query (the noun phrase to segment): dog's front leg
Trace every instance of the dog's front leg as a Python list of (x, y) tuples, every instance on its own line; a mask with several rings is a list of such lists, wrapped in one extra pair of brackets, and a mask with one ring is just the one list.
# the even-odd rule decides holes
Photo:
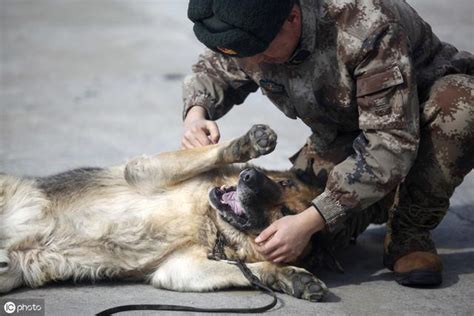
[[(223, 261), (218, 261), (207, 259), (205, 255), (205, 251), (199, 248), (185, 250), (175, 254), (160, 265), (158, 269), (152, 274), (150, 279), (153, 286), (178, 291), (209, 291), (238, 286), (250, 286), (250, 282), (245, 277), (237, 266)], [(292, 296), (312, 301), (319, 301), (327, 291), (325, 284), (310, 273), (304, 269), (291, 266), (277, 265), (270, 262), (258, 262), (256, 263), (248, 263), (247, 267), (251, 270), (254, 275), (258, 277), (263, 284), (277, 291), (280, 291)]]
[(270, 153), (275, 148), (277, 136), (274, 131), (265, 125), (255, 125), (244, 135), (231, 141), (220, 144), (172, 152), (163, 153), (153, 156), (144, 156), (133, 159), (129, 161), (125, 168), (125, 178), (129, 184), (140, 189), (140, 191), (149, 192), (161, 188), (176, 184), (217, 167), (238, 162), (245, 162), (253, 158)]

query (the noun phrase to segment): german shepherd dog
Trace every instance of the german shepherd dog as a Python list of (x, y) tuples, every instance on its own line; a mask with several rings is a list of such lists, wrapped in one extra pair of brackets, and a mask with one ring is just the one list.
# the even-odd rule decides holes
[[(307, 270), (293, 265), (277, 264), (268, 261), (256, 250), (255, 237), (268, 225), (279, 218), (305, 210), (315, 196), (321, 193), (320, 187), (303, 182), (294, 171), (267, 171), (253, 167), (236, 165), (272, 151), (276, 144), (276, 134), (266, 125), (254, 125), (244, 136), (225, 143), (198, 148), (135, 158), (124, 165), (107, 168), (83, 168), (44, 178), (20, 178), (2, 174), (0, 178), (0, 293), (5, 293), (22, 286), (39, 287), (51, 281), (66, 280), (96, 280), (108, 278), (146, 281), (158, 288), (180, 291), (209, 291), (235, 286), (250, 286), (249, 282), (236, 267), (221, 259), (245, 261), (252, 272), (268, 287), (309, 301), (319, 301), (327, 291), (325, 284)], [(360, 221), (346, 236), (352, 236), (363, 231), (371, 220)], [(302, 257), (318, 257), (316, 261), (321, 260), (323, 246), (313, 250), (307, 249)], [(298, 260), (295, 265), (305, 262), (316, 262), (313, 260)]]

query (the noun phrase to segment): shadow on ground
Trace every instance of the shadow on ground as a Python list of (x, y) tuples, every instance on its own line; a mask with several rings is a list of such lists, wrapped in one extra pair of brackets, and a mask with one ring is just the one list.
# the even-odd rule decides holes
[[(467, 205), (465, 206), (458, 206), (451, 208), (441, 224), (433, 231), (433, 239), (434, 239), (445, 267), (444, 280), (442, 286), (437, 289), (440, 289), (451, 287), (459, 281), (461, 275), (474, 273), (474, 239), (472, 238), (474, 223), (469, 219), (472, 215), (473, 210), (472, 206)], [(345, 270), (344, 274), (328, 271), (323, 272), (324, 276), (320, 274), (320, 278), (324, 280), (329, 288), (335, 288), (352, 284), (358, 285), (378, 281), (393, 281), (392, 273), (388, 269), (384, 269), (382, 264), (383, 248), (383, 243), (385, 232), (385, 225), (371, 227), (363, 234), (359, 238), (356, 245), (352, 245), (337, 253), (338, 258)]]

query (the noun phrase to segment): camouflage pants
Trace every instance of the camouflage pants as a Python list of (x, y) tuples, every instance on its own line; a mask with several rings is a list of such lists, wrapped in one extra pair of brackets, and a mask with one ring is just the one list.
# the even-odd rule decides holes
[[(420, 122), (420, 144), (417, 158), (404, 182), (393, 192), (381, 201), (362, 212), (372, 222), (381, 223), (388, 218), (384, 260), (385, 265), (390, 268), (398, 258), (412, 251), (426, 251), (437, 252), (429, 233), (441, 222), (449, 207), (449, 200), (457, 186), (461, 184), (464, 178), (474, 168), (474, 77), (467, 75), (451, 75), (439, 79), (431, 88), (427, 101), (421, 105)], [(356, 134), (338, 138), (328, 151), (321, 155), (312, 150), (309, 143), (292, 159), (295, 169), (307, 175), (317, 183), (324, 184), (331, 169), (352, 153), (352, 142)], [(350, 225), (350, 217), (347, 224)]]

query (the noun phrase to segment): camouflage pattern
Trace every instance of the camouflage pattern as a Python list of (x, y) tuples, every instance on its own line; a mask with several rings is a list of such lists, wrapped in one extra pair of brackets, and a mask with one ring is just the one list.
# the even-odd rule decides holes
[(417, 159), (407, 177), (400, 187), (398, 206), (390, 211), (385, 244), (385, 251), (384, 264), (391, 269), (398, 258), (412, 251), (428, 251), (436, 253), (436, 249), (429, 233), (441, 222), (449, 207), (449, 200), (457, 186), (461, 184), (464, 178), (474, 167), (474, 77), (466, 75), (451, 75), (442, 78), (433, 85), (427, 101), (422, 104), (421, 121), (421, 137)]
[[(422, 126), (432, 126), (425, 122), (430, 113), (434, 117), (442, 111), (433, 110), (438, 106), (446, 110), (456, 122), (462, 120), (466, 126), (472, 126), (472, 99), (461, 106), (459, 102), (452, 110), (448, 110), (448, 99), (443, 105), (438, 93), (434, 92), (441, 84), (436, 81), (449, 74), (473, 73), (474, 59), (470, 53), (460, 52), (452, 46), (442, 42), (432, 33), (431, 29), (404, 0), (299, 0), (302, 11), (302, 38), (292, 58), (285, 64), (247, 64), (246, 59), (230, 58), (207, 51), (193, 68), (193, 74), (184, 80), (184, 117), (191, 106), (205, 107), (209, 119), (217, 120), (235, 105), (243, 103), (248, 94), (260, 89), (285, 115), (293, 119), (299, 118), (312, 129), (312, 134), (304, 148), (292, 158), (296, 169), (313, 176), (326, 190), (312, 202), (325, 218), (329, 231), (339, 231), (346, 219), (356, 212), (367, 208), (392, 192), (407, 176), (417, 157), (423, 167), (425, 158), (450, 161), (451, 165), (461, 163), (457, 160), (449, 160), (453, 140), (459, 141), (458, 137), (442, 137), (447, 142), (428, 153), (418, 150), (420, 143), (420, 112)], [(456, 135), (457, 129), (442, 130), (436, 134)], [(472, 160), (472, 153), (459, 153), (460, 159)], [(440, 147), (449, 149), (438, 156), (434, 154)], [(448, 171), (444, 180), (454, 185)], [(469, 83), (468, 77), (462, 77), (462, 87)], [(452, 192), (448, 190), (443, 193), (448, 200)], [(421, 140), (422, 149), (429, 140)], [(448, 116), (441, 116), (438, 120), (446, 120)], [(472, 139), (472, 134), (466, 133), (465, 137)]]

